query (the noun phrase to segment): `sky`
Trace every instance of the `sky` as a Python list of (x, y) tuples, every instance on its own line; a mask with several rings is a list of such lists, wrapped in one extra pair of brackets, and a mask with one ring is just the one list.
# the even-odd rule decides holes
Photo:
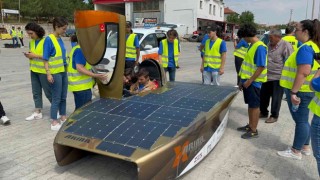
[[(254, 14), (256, 23), (263, 24), (271, 25), (278, 24), (288, 24), (290, 17), (290, 9), (293, 9), (292, 18), (293, 21), (300, 21), (305, 19), (311, 19), (312, 10), (312, 6), (313, 0), (224, 0), (225, 7), (228, 7), (239, 14), (244, 11), (250, 11)], [(315, 5), (314, 18), (318, 18), (319, 6), (319, 0), (315, 0)], [(307, 7), (307, 1), (308, 3), (308, 10)], [(307, 18), (306, 17), (307, 14)]]

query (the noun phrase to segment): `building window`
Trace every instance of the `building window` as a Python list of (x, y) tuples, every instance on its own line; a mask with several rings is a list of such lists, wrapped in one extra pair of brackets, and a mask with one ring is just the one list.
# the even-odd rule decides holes
[(222, 17), (222, 8), (220, 6), (220, 17)]
[(152, 11), (159, 11), (159, 0), (147, 0), (149, 1), (139, 2), (134, 2), (133, 5), (133, 11), (135, 12)]
[(200, 1), (200, 9), (203, 9), (203, 1)]
[(209, 14), (212, 14), (212, 4), (210, 4), (209, 7)]
[(214, 5), (213, 8), (213, 15), (216, 15), (216, 5)]

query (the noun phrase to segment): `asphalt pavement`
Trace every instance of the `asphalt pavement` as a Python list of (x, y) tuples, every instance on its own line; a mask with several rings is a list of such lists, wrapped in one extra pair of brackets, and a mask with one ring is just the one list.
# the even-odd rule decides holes
[[(0, 179), (8, 180), (13, 179), (66, 179), (70, 180), (91, 179), (116, 179), (120, 180), (133, 179), (137, 171), (132, 165), (119, 160), (98, 155), (91, 155), (70, 165), (62, 167), (58, 166), (55, 159), (53, 148), (53, 142), (56, 132), (50, 130), (49, 112), (50, 104), (43, 94), (44, 101), (43, 120), (25, 121), (25, 118), (31, 114), (34, 108), (31, 89), (29, 65), (28, 61), (23, 54), (29, 48), (19, 48), (15, 49), (3, 48), (5, 43), (11, 43), (10, 40), (0, 41), (0, 75), (2, 79), (0, 83), (0, 99), (11, 122), (10, 126), (0, 126)], [(179, 178), (185, 180), (240, 180), (244, 179), (252, 180), (257, 179), (268, 180), (272, 179), (289, 180), (300, 180), (319, 179), (317, 172), (316, 162), (313, 156), (303, 156), (302, 160), (296, 160), (279, 157), (275, 152), (285, 149), (292, 144), (295, 125), (290, 115), (286, 101), (282, 101), (280, 116), (277, 123), (269, 124), (264, 123), (265, 118), (260, 120), (258, 127), (260, 137), (249, 140), (240, 139), (241, 133), (236, 131), (236, 127), (244, 125), (248, 122), (247, 107), (243, 101), (243, 96), (240, 92), (231, 106), (228, 126), (221, 140), (208, 156), (188, 173)], [(200, 56), (197, 50), (198, 43), (181, 42), (182, 52), (180, 58), (180, 67), (177, 71), (176, 80), (187, 82), (201, 83), (200, 64)], [(232, 86), (236, 85), (236, 74), (234, 65), (233, 46), (232, 42), (227, 42), (228, 50), (225, 73), (221, 78), (221, 85)], [(67, 113), (71, 114), (74, 109), (73, 94), (69, 92), (67, 102)], [(68, 39), (64, 39), (68, 52), (71, 48)], [(28, 45), (28, 39), (25, 40)]]

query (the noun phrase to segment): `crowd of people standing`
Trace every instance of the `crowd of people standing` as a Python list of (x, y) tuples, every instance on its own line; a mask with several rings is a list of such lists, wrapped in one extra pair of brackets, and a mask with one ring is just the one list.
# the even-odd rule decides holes
[[(234, 43), (235, 68), (237, 73), (237, 86), (243, 93), (245, 104), (248, 104), (249, 123), (236, 129), (245, 133), (240, 136), (244, 139), (259, 138), (258, 123), (260, 118), (266, 118), (265, 123), (275, 123), (279, 120), (281, 103), (283, 94), (286, 95), (288, 107), (295, 124), (294, 140), (291, 147), (283, 151), (276, 152), (279, 156), (301, 160), (303, 155), (311, 155), (310, 139), (312, 146), (313, 154), (317, 161), (320, 175), (320, 73), (320, 22), (316, 20), (303, 20), (294, 27), (289, 25), (286, 30), (286, 35), (283, 39), (281, 30), (275, 29), (270, 30), (269, 35), (270, 43), (266, 45), (258, 39), (256, 28), (250, 24), (244, 24), (238, 32), (239, 41)], [(73, 47), (69, 56), (71, 61), (67, 63), (66, 47), (60, 36), (66, 32), (68, 21), (62, 17), (53, 19), (53, 33), (45, 37), (45, 30), (36, 23), (29, 23), (25, 26), (25, 30), (30, 37), (29, 52), (25, 52), (25, 57), (29, 59), (32, 91), (35, 109), (31, 116), (27, 117), (28, 121), (42, 118), (43, 101), (42, 96), (42, 89), (51, 104), (50, 110), (51, 130), (59, 130), (61, 126), (67, 119), (66, 110), (66, 102), (68, 86), (75, 96), (75, 109), (79, 108), (91, 100), (92, 95), (91, 90), (94, 84), (94, 78), (104, 80), (106, 76), (91, 72), (91, 66), (87, 63), (75, 36), (72, 37)], [(219, 27), (214, 24), (207, 28), (208, 33), (200, 45), (201, 57), (200, 70), (203, 75), (203, 85), (220, 85), (220, 76), (224, 74), (224, 70), (227, 49), (226, 42), (219, 37)], [(159, 62), (169, 75), (169, 81), (175, 81), (176, 68), (179, 68), (180, 43), (177, 38), (177, 32), (171, 29), (167, 34), (167, 38), (161, 41), (159, 49)], [(140, 50), (136, 35), (131, 31), (132, 24), (128, 22), (126, 26), (127, 30), (126, 69), (131, 68), (134, 72), (139, 63)], [(154, 89), (155, 85), (149, 80), (149, 74), (144, 68), (136, 72), (140, 80), (130, 86), (131, 94), (136, 94), (141, 87)], [(0, 102), (0, 116), (2, 121), (5, 125), (10, 122)], [(13, 26), (11, 33), (14, 45), (18, 40), (19, 34)], [(309, 110), (314, 114), (311, 125), (309, 123)], [(124, 73), (124, 84), (128, 78)], [(269, 112), (270, 98), (271, 102), (270, 114)], [(21, 43), (23, 44), (23, 37)]]
[[(303, 155), (311, 155), (310, 140), (311, 139), (313, 154), (317, 161), (319, 174), (320, 174), (320, 145), (319, 141), (320, 137), (319, 119), (320, 111), (320, 98), (319, 94), (320, 86), (320, 54), (320, 22), (317, 19), (313, 20), (304, 20), (300, 22), (294, 27), (289, 27), (285, 30), (287, 35), (283, 38), (280, 30), (273, 29), (269, 33), (269, 38), (270, 42), (267, 46), (256, 37), (256, 30), (254, 26), (246, 24), (239, 29), (238, 36), (246, 41), (249, 45), (238, 46), (235, 44), (236, 49), (234, 55), (236, 56), (235, 65), (237, 70), (239, 61), (243, 61), (239, 73), (240, 78), (239, 89), (243, 91), (245, 103), (248, 104), (249, 124), (238, 128), (237, 130), (245, 132), (241, 137), (245, 139), (249, 139), (258, 137), (258, 132), (257, 128), (259, 118), (267, 118), (266, 123), (274, 123), (278, 121), (283, 92), (285, 93), (289, 110), (295, 124), (294, 138), (293, 145), (286, 150), (276, 152), (279, 156), (301, 160)], [(314, 115), (311, 125), (309, 123), (309, 109)], [(271, 114), (268, 119), (268, 108), (270, 102), (270, 98), (272, 99), (271, 108)], [(242, 56), (243, 60), (239, 60)]]

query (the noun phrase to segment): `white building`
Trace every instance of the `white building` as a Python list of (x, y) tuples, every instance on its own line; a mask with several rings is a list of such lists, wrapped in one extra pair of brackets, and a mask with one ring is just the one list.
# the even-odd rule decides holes
[(125, 15), (127, 20), (132, 21), (135, 27), (139, 27), (143, 26), (145, 27), (156, 26), (154, 24), (166, 22), (164, 23), (176, 24), (180, 25), (178, 29), (180, 35), (188, 34), (192, 34), (192, 32), (197, 31), (199, 27), (204, 28), (214, 22), (215, 22), (224, 28), (225, 27), (224, 18), (224, 5), (223, 0), (94, 0), (96, 10), (105, 10), (119, 13)]

